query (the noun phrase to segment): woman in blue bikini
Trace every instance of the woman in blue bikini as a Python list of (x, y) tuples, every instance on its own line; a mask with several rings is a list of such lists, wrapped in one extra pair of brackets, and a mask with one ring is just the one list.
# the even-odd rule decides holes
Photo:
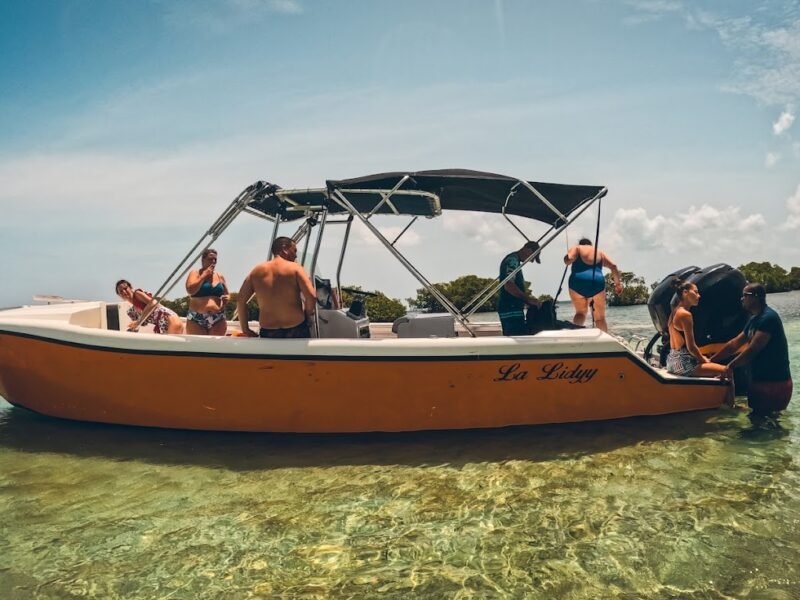
[(596, 327), (607, 332), (605, 313), (606, 305), (604, 267), (611, 270), (616, 293), (620, 294), (623, 290), (617, 265), (603, 252), (595, 248), (589, 239), (583, 237), (577, 245), (570, 248), (564, 258), (565, 264), (572, 265), (571, 272), (568, 283), (569, 287), (569, 294), (575, 308), (574, 325), (584, 325), (588, 311), (592, 308), (594, 322)]
[(224, 277), (215, 271), (217, 260), (217, 251), (210, 248), (203, 251), (201, 258), (201, 268), (190, 272), (186, 281), (186, 290), (190, 294), (186, 325), (187, 333), (193, 335), (205, 335), (224, 336), (227, 330), (227, 324), (224, 309), (229, 297), (229, 291)]

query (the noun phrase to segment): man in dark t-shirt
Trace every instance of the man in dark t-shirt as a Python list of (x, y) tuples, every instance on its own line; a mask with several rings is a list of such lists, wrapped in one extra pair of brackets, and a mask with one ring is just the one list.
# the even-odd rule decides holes
[(742, 333), (730, 341), (711, 359), (715, 362), (720, 362), (738, 350), (747, 342), (747, 348), (727, 365), (731, 376), (735, 367), (750, 364), (751, 382), (748, 388), (748, 403), (755, 414), (764, 414), (784, 410), (790, 401), (793, 387), (789, 363), (788, 345), (780, 316), (766, 304), (766, 291), (763, 285), (755, 283), (746, 285), (743, 291), (742, 304), (751, 316)]
[[(541, 306), (540, 301), (525, 292), (525, 282), (521, 270), (518, 270), (515, 276), (509, 280), (501, 287), (498, 309), (503, 335), (507, 336), (524, 335), (528, 334), (524, 310), (526, 305)], [(501, 281), (507, 277), (533, 254), (539, 250), (539, 244), (534, 241), (529, 241), (520, 249), (505, 256), (500, 264), (499, 277)], [(534, 260), (540, 262), (538, 254)]]

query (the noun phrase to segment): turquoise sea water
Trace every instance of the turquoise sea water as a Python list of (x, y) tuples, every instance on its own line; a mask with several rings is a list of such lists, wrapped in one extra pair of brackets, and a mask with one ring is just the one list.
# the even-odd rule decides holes
[[(742, 411), (725, 410), (609, 422), (482, 431), (346, 436), (304, 436), (166, 431), (84, 424), (44, 418), (0, 404), (0, 598), (439, 598), (800, 598), (800, 399), (796, 388), (794, 402), (777, 423), (753, 424)], [(800, 292), (769, 297), (786, 324), (795, 374), (800, 364)], [(644, 306), (609, 310), (612, 331), (647, 336), (653, 331)]]

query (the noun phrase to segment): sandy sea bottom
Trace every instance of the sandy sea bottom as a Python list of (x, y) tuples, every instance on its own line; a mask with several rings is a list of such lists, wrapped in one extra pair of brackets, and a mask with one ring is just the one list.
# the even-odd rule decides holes
[[(482, 431), (348, 436), (304, 436), (164, 431), (63, 422), (0, 405), (0, 598), (233, 598), (270, 597), (627, 598), (800, 598), (800, 463), (800, 400), (796, 391), (791, 408), (777, 421), (752, 423), (742, 411), (717, 411), (609, 422)], [(800, 362), (800, 294), (783, 294), (773, 300), (785, 320), (795, 370)], [(619, 332), (648, 334), (652, 329), (643, 306), (611, 311), (612, 326)]]

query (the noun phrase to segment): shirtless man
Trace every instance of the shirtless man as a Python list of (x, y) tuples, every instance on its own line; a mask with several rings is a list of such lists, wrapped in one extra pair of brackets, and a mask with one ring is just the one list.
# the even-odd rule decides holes
[[(310, 338), (310, 324), (313, 320), (316, 303), (316, 294), (312, 282), (302, 267), (296, 263), (297, 249), (295, 242), (289, 237), (279, 237), (274, 242), (272, 248), (273, 258), (256, 266), (245, 279), (239, 291), (237, 307), (242, 332), (249, 337), (276, 338)], [(246, 303), (254, 293), (259, 307), (259, 317), (260, 331), (258, 335), (249, 328)]]

